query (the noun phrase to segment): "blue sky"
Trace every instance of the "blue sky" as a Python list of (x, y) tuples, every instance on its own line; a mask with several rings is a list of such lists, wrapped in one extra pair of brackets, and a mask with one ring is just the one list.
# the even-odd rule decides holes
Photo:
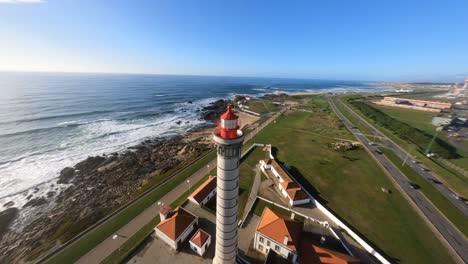
[(121, 1), (51, 0), (38, 3), (1, 3), (12, 1), (0, 0), (0, 70), (154, 73), (178, 74), (215, 75), (371, 80), (455, 80), (468, 76), (468, 0), (424, 1), (329, 0), (325, 1), (176, 1)]

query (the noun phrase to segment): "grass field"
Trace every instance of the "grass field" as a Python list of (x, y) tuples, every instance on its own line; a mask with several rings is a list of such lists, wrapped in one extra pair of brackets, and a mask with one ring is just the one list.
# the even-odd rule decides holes
[(261, 114), (265, 114), (271, 112), (275, 112), (279, 110), (280, 109), (279, 106), (276, 105), (268, 101), (251, 101), (246, 105), (249, 107), (248, 110), (251, 111)]
[[(394, 190), (393, 185), (385, 174), (364, 150), (360, 149), (355, 151), (343, 152), (334, 151), (326, 146), (330, 143), (337, 142), (329, 137), (344, 138), (349, 138), (350, 134), (330, 111), (324, 98), (318, 97), (314, 101), (320, 109), (314, 113), (298, 112), (289, 112), (278, 118), (276, 123), (272, 123), (255, 137), (255, 142), (272, 143), (275, 148), (279, 160), (288, 164), (293, 167), (292, 172), (298, 179), (305, 179), (312, 185), (306, 184), (309, 191), (322, 201), (359, 232), (370, 242), (374, 244), (395, 262), (404, 263), (451, 263), (451, 258), (448, 253), (419, 216), (398, 191)], [(391, 194), (386, 194), (381, 191), (381, 186), (395, 191)], [(316, 136), (315, 133), (321, 133), (324, 137)]]
[(375, 108), (379, 109), (388, 115), (398, 120), (406, 123), (427, 133), (431, 135), (435, 133), (435, 129), (436, 127), (431, 124), (432, 117), (438, 115), (435, 113), (433, 113), (409, 109), (390, 107), (387, 106), (373, 105)]
[(353, 108), (353, 106), (347, 102), (347, 99), (357, 96), (355, 95), (350, 95), (348, 96), (344, 96), (340, 98), (342, 102), (346, 104), (354, 110), (358, 114), (380, 130), (383, 133), (397, 144), (407, 151), (416, 158), (442, 178), (449, 186), (455, 190), (461, 195), (468, 198), (468, 178), (463, 176), (448, 168), (424, 156), (424, 154), (419, 151), (418, 146), (407, 141), (403, 140), (396, 135), (391, 131), (385, 128), (380, 126), (367, 117), (361, 114), (358, 109)]

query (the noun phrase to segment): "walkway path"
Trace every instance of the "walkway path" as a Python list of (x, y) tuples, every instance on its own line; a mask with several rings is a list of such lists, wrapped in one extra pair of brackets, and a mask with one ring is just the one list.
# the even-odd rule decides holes
[(244, 214), (241, 219), (244, 221), (246, 218), (248, 214), (256, 199), (261, 182), (261, 178), (259, 165), (257, 162), (256, 168), (254, 170), (255, 172), (255, 176), (253, 184), (247, 201), (245, 206), (244, 213)]

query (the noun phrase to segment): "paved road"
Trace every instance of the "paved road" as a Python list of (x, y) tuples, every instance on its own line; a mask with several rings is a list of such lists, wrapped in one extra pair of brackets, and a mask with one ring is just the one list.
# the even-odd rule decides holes
[(454, 252), (458, 255), (456, 260), (461, 263), (468, 263), (468, 241), (465, 237), (448, 219), (444, 217), (420, 191), (411, 189), (408, 183), (408, 180), (393, 163), (382, 154), (376, 153), (377, 147), (369, 145), (370, 140), (365, 137), (362, 133), (349, 122), (336, 107), (332, 100), (329, 100), (331, 107), (342, 121), (355, 136), (396, 182), (404, 193), (410, 198), (416, 207), (420, 211), (442, 236)]
[[(127, 240), (143, 227), (150, 222), (157, 213), (159, 208), (159, 204), (155, 203), (149, 207), (128, 223), (115, 232), (119, 236), (115, 239), (109, 237), (102, 242), (93, 249), (79, 259), (77, 263), (90, 264), (95, 263), (99, 263), (116, 250)], [(189, 188), (187, 183), (183, 182), (160, 199), (160, 201), (166, 204), (170, 204), (174, 201)], [(193, 184), (199, 181), (205, 175), (209, 173), (212, 169), (216, 167), (216, 159), (214, 159), (189, 177), (188, 180)], [(246, 142), (255, 136), (255, 135), (285, 111), (282, 110), (271, 117), (261, 125), (244, 137)]]
[[(464, 200), (459, 200), (455, 199), (456, 194), (451, 190), (444, 184), (443, 185), (444, 180), (434, 173), (433, 173), (419, 163), (414, 157), (401, 147), (386, 136), (365, 120), (353, 110), (345, 104), (340, 101), (338, 102), (343, 106), (366, 127), (374, 134), (379, 135), (379, 137), (382, 141), (382, 146), (389, 149), (395, 153), (401, 160), (406, 160), (406, 162), (415, 172), (426, 180), (446, 198), (450, 202), (466, 216), (468, 217), (468, 206)], [(429, 179), (437, 180), (433, 182)]]

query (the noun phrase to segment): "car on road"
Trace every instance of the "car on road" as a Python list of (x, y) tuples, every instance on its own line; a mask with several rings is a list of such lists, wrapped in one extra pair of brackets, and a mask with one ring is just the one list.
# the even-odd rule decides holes
[(377, 149), (374, 151), (378, 154), (382, 154), (382, 151), (381, 151)]
[(463, 201), (464, 199), (464, 198), (454, 193), (451, 194), (451, 195), (454, 199)]
[(374, 142), (369, 142), (368, 144), (371, 146), (375, 146), (378, 145)]
[(421, 163), (420, 162), (416, 160), (412, 160), (412, 163), (417, 164)]
[(410, 188), (415, 189), (415, 190), (420, 188), (420, 186), (414, 183), (410, 182), (409, 181)]
[(431, 171), (430, 170), (424, 167), (420, 167), (421, 170), (427, 172)]
[(437, 180), (432, 178), (428, 178), (428, 180), (432, 183), (437, 184), (441, 184), (441, 182)]

